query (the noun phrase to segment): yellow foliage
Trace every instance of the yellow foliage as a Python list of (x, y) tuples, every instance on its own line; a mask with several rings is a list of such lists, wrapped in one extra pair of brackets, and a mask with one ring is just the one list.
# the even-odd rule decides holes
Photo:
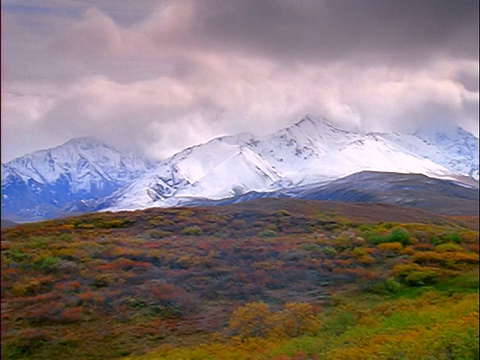
[(415, 251), (412, 246), (406, 246), (401, 253), (405, 255), (412, 255), (416, 252)]
[(241, 338), (244, 339), (248, 337), (263, 337), (267, 336), (270, 338), (293, 337), (308, 333), (313, 334), (317, 332), (320, 322), (315, 316), (314, 309), (310, 304), (304, 303), (286, 303), (284, 309), (276, 312), (271, 312), (267, 305), (260, 302), (250, 303), (236, 309), (231, 316), (229, 323), (229, 328)]
[(375, 262), (375, 259), (372, 257), (368, 255), (364, 255), (360, 257), (359, 260), (363, 265), (367, 265), (371, 264)]
[(294, 337), (300, 334), (309, 333), (315, 334), (318, 329), (319, 325), (319, 321), (314, 315), (314, 311), (313, 307), (309, 304), (305, 303), (287, 303), (283, 312), (285, 319), (285, 334)]
[(398, 242), (394, 242), (390, 243), (381, 243), (376, 246), (379, 250), (386, 252), (388, 251), (392, 251), (396, 253), (400, 252), (403, 248), (402, 244)]
[(238, 308), (233, 312), (229, 322), (229, 329), (233, 331), (243, 338), (248, 337), (260, 336), (261, 337), (265, 336), (270, 327), (268, 322), (272, 314), (267, 305), (261, 302), (253, 302), (255, 303), (250, 303)]

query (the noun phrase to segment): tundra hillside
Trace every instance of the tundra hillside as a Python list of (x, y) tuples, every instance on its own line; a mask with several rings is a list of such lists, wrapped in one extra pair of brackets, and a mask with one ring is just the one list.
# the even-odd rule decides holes
[(2, 228), (1, 257), (2, 331), (2, 359), (113, 359), (127, 356), (132, 359), (390, 359), (394, 358), (437, 359), (478, 359), (478, 217), (439, 215), (416, 209), (389, 205), (270, 199), (259, 199), (241, 204), (215, 207), (152, 209), (130, 212), (92, 214)]

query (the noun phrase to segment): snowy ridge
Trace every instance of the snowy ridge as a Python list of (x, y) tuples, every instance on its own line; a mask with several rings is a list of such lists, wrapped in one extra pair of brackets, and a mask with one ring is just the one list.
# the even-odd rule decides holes
[(93, 138), (73, 139), (58, 147), (29, 154), (2, 165), (2, 212), (12, 218), (55, 217), (62, 212), (102, 210), (115, 211), (194, 204), (206, 200), (220, 200), (237, 198), (242, 195), (279, 192), (295, 194), (295, 188), (328, 182), (363, 171), (370, 171), (421, 174), (436, 178), (459, 179), (462, 175), (478, 184), (478, 138), (460, 128), (450, 132), (432, 134), (419, 131), (414, 134), (380, 133), (367, 133), (343, 130), (328, 120), (307, 115), (297, 123), (267, 136), (257, 137), (247, 133), (216, 138), (206, 143), (190, 147), (159, 163), (155, 164), (138, 155), (122, 153)]
[(2, 187), (9, 175), (17, 175), (24, 181), (33, 180), (41, 184), (53, 183), (63, 177), (68, 177), (72, 186), (72, 193), (83, 191), (89, 191), (95, 186), (101, 188), (105, 182), (111, 182), (122, 185), (140, 175), (154, 165), (138, 155), (130, 154), (123, 154), (92, 137), (73, 139), (60, 146), (47, 150), (38, 151), (13, 160), (2, 166)]
[(91, 137), (72, 139), (64, 144), (51, 149), (38, 151), (15, 159), (6, 164), (2, 164), (2, 213), (9, 216), (32, 217), (44, 217), (48, 213), (60, 208), (71, 201), (92, 199), (104, 197), (138, 177), (154, 166), (154, 163), (139, 155), (122, 153)]
[(478, 138), (459, 127), (457, 127), (453, 133), (448, 135), (443, 133), (430, 134), (425, 132), (418, 132), (413, 135), (385, 134), (381, 134), (386, 138), (397, 144), (403, 148), (419, 155), (445, 167), (458, 175), (469, 176), (477, 180), (479, 179), (479, 150)]
[[(166, 160), (126, 188), (121, 189), (113, 194), (102, 206), (111, 211), (128, 210), (151, 207), (165, 207), (188, 204), (189, 201), (202, 198), (215, 200), (230, 198), (249, 191), (268, 192), (321, 182), (327, 182), (365, 170), (390, 172), (417, 173), (439, 178), (453, 178), (460, 174), (445, 153), (441, 162), (431, 154), (441, 153), (442, 149), (426, 151), (425, 146), (439, 147), (435, 142), (421, 147), (405, 146), (413, 138), (425, 144), (423, 140), (414, 135), (407, 135), (351, 132), (338, 128), (328, 120), (307, 115), (304, 119), (289, 127), (278, 131), (271, 135), (258, 138), (245, 134), (214, 139), (207, 143), (187, 149)], [(458, 157), (475, 163), (475, 145), (463, 151), (469, 151), (468, 155), (458, 152)], [(445, 143), (455, 144), (459, 139), (445, 136)], [(478, 174), (478, 155), (476, 163)], [(450, 148), (443, 144), (444, 149)]]

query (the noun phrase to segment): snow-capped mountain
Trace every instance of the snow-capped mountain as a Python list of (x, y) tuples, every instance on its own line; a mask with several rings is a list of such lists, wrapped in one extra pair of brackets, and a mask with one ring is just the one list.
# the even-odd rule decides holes
[(472, 134), (458, 127), (448, 134), (439, 132), (431, 133), (424, 131), (419, 131), (412, 135), (400, 135), (395, 133), (389, 134), (382, 134), (383, 137), (410, 151), (445, 167), (454, 173), (465, 176), (469, 176), (477, 180), (479, 179), (479, 140)]
[(264, 190), (284, 177), (259, 155), (248, 148), (246, 144), (254, 138), (249, 134), (240, 134), (240, 135), (217, 138), (205, 144), (188, 148), (174, 155), (126, 187), (112, 194), (106, 204), (112, 204), (125, 209), (133, 209), (160, 206), (173, 206), (186, 203), (192, 198), (201, 198), (220, 199), (251, 190)]
[(2, 193), (2, 216), (13, 218), (43, 218), (55, 215), (63, 206), (72, 201), (94, 199), (106, 196), (143, 174), (156, 164), (140, 155), (122, 153), (91, 137), (73, 139), (60, 146), (51, 149), (38, 151), (15, 159), (2, 165), (1, 171)]
[[(363, 170), (423, 174), (434, 177), (453, 177), (466, 174), (456, 160), (463, 159), (465, 168), (476, 168), (478, 180), (478, 143), (471, 141), (472, 135), (462, 130), (452, 137), (444, 135), (441, 145), (432, 140), (428, 141), (415, 135), (407, 135), (353, 132), (340, 129), (327, 120), (307, 116), (296, 124), (268, 136), (257, 138), (249, 134), (217, 138), (207, 143), (186, 149), (168, 159), (126, 187), (112, 194), (102, 206), (111, 211), (184, 205), (203, 199), (217, 200), (234, 197), (247, 192), (267, 192), (314, 183), (328, 182)], [(449, 149), (458, 145), (459, 136), (470, 146), (460, 147), (455, 158)], [(410, 146), (411, 142), (423, 146)], [(466, 172), (471, 176), (475, 176), (475, 172)], [(441, 156), (442, 151), (448, 153)]]
[(2, 215), (13, 220), (54, 217), (77, 211), (109, 210), (113, 211), (198, 204), (204, 201), (232, 199), (277, 192), (295, 194), (294, 188), (311, 185), (319, 186), (349, 175), (364, 171), (421, 174), (437, 178), (455, 179), (465, 175), (478, 184), (478, 138), (460, 128), (453, 132), (437, 133), (418, 132), (414, 134), (366, 133), (342, 129), (325, 119), (307, 116), (301, 121), (267, 136), (259, 137), (249, 134), (219, 137), (206, 143), (188, 148), (157, 164), (153, 164), (140, 156), (124, 154), (92, 138), (75, 139), (53, 149), (40, 151), (18, 158), (2, 166)]
[(448, 169), (427, 159), (423, 159), (407, 149), (401, 148), (378, 133), (363, 133), (348, 131), (340, 129), (326, 119), (320, 118), (316, 119), (308, 114), (304, 119), (287, 128), (248, 144), (252, 149), (256, 151), (296, 185), (316, 182), (323, 178), (330, 180), (364, 170), (394, 171), (410, 173), (414, 172), (440, 176), (449, 174)]

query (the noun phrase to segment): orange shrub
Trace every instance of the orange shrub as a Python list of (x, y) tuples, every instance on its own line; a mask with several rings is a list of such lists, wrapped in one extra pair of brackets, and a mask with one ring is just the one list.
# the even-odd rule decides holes
[(369, 265), (375, 262), (375, 259), (369, 255), (364, 255), (360, 257), (359, 260), (363, 265)]
[(433, 251), (435, 247), (431, 244), (422, 243), (414, 246), (414, 249), (418, 251)]
[(382, 243), (375, 246), (382, 252), (387, 252), (391, 251), (396, 253), (400, 252), (403, 248), (402, 244), (398, 242), (395, 242), (391, 243)]
[(446, 264), (447, 261), (452, 262), (463, 262), (471, 264), (477, 264), (479, 261), (477, 254), (470, 254), (466, 253), (450, 252), (441, 253), (429, 251), (427, 252), (415, 253), (412, 258), (414, 262), (419, 263), (433, 263)]
[(413, 255), (415, 252), (414, 248), (412, 246), (409, 246), (405, 247), (401, 253), (407, 255)]

